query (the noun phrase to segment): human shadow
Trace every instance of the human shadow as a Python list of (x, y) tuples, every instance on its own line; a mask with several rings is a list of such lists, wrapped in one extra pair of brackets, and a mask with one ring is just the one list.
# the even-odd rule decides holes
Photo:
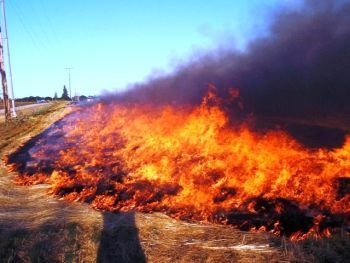
[(140, 242), (138, 229), (136, 225), (134, 212), (122, 213), (117, 213), (103, 212), (103, 228), (101, 234), (100, 243), (97, 256), (97, 262), (102, 263), (116, 262), (116, 263), (139, 262), (146, 262), (146, 258)]

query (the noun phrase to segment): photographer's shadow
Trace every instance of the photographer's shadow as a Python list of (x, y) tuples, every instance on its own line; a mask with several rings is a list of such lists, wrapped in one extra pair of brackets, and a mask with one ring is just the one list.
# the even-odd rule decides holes
[(120, 213), (114, 214), (115, 213), (103, 212), (103, 227), (101, 235), (100, 244), (97, 257), (97, 262), (101, 262), (105, 263), (110, 262), (146, 262), (146, 258), (139, 240), (139, 235), (135, 220), (135, 212), (124, 213)]

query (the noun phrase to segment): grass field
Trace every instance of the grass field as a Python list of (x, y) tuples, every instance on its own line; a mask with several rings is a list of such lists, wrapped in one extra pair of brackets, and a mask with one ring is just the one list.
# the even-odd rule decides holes
[[(311, 239), (295, 243), (262, 233), (242, 232), (226, 226), (193, 224), (172, 219), (160, 213), (144, 214), (131, 212), (114, 214), (90, 209), (88, 205), (74, 202), (70, 203), (48, 195), (49, 185), (19, 186), (13, 184), (14, 174), (8, 172), (2, 161), (0, 167), (0, 262), (189, 262), (350, 262), (350, 245), (349, 236), (344, 232), (340, 232), (332, 237), (319, 240)], [(40, 133), (69, 112), (65, 103), (54, 103), (39, 108), (22, 111), (16, 119), (9, 123), (2, 122), (0, 126), (0, 155), (2, 159), (32, 137)]]

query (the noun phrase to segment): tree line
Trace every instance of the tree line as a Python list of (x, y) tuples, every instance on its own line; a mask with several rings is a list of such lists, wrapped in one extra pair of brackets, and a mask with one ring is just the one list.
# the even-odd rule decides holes
[[(59, 98), (57, 93), (56, 91), (53, 97), (48, 96), (46, 97), (36, 96), (32, 96), (20, 98), (16, 99), (16, 101), (23, 102), (34, 102), (46, 100), (45, 101), (61, 100), (66, 101), (70, 101), (71, 99), (69, 96), (68, 91), (65, 85), (64, 85), (62, 94)], [(82, 95), (78, 97), (73, 97), (73, 100), (77, 100), (82, 101), (86, 100), (89, 98), (86, 96)]]

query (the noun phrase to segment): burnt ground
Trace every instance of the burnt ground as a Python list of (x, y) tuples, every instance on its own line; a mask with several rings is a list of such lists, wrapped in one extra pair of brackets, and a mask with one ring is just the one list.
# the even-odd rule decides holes
[[(0, 262), (254, 262), (346, 262), (350, 257), (349, 253), (350, 243), (349, 238), (346, 233), (341, 232), (330, 238), (319, 240), (312, 239), (296, 243), (281, 239), (275, 238), (265, 233), (253, 233), (236, 230), (230, 227), (210, 224), (206, 225), (189, 223), (172, 219), (160, 213), (146, 214), (132, 212), (115, 214), (93, 210), (85, 204), (67, 202), (48, 195), (49, 185), (20, 186), (14, 185), (13, 180), (15, 174), (7, 172), (5, 165), (1, 162), (0, 177)], [(16, 149), (34, 136), (40, 133), (63, 116), (67, 108), (62, 104), (53, 104), (41, 109), (35, 110), (21, 114), (17, 120), (7, 125), (1, 124), (0, 133), (0, 154), (2, 158)]]

